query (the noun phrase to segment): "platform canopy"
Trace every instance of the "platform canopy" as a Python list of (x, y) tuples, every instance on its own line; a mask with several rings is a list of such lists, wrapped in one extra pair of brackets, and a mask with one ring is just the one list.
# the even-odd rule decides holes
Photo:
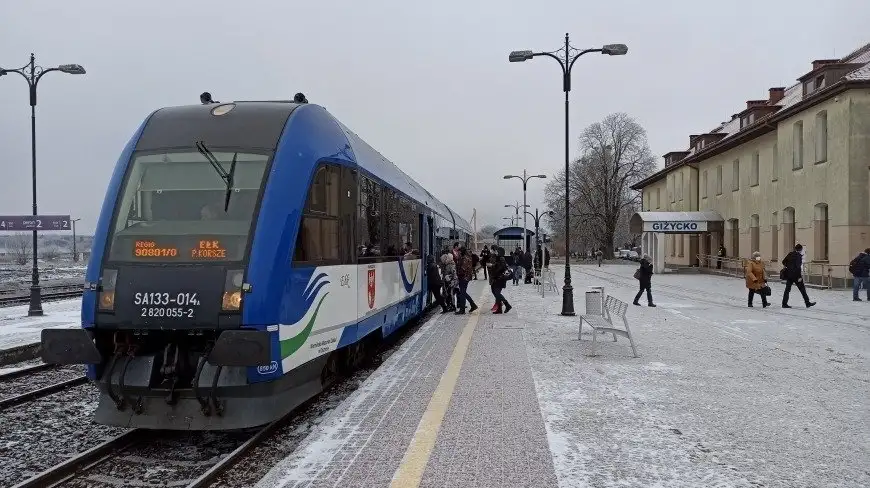
[(630, 229), (632, 233), (642, 233), (646, 232), (680, 234), (690, 234), (716, 232), (724, 232), (724, 219), (716, 211), (707, 210), (692, 212), (637, 212), (630, 218)]
[[(496, 239), (503, 240), (514, 240), (521, 241), (523, 234), (523, 228), (516, 226), (509, 226), (496, 231), (493, 235)], [(525, 234), (528, 236), (534, 236), (535, 234), (533, 230), (527, 229)]]

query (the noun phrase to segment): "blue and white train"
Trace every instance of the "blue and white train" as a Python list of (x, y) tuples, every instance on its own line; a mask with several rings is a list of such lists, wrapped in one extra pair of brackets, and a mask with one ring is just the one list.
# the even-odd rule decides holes
[(122, 152), (111, 177), (96, 230), (82, 301), (81, 329), (42, 331), (42, 356), (48, 363), (88, 365), (88, 375), (101, 391), (95, 421), (105, 424), (156, 429), (224, 430), (255, 427), (276, 420), (322, 390), (342, 368), (356, 366), (368, 347), (420, 315), (428, 304), (423, 258), (456, 241), (468, 243), (471, 225), (317, 104), (276, 101), (239, 102), (160, 108), (146, 119)]

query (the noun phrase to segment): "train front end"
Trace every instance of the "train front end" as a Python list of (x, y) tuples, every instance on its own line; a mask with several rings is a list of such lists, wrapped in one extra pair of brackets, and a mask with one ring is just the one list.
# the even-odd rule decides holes
[(43, 359), (57, 364), (88, 364), (88, 374), (102, 392), (95, 421), (106, 424), (159, 429), (221, 430), (253, 427), (273, 420), (269, 384), (251, 384), (249, 370), (270, 367), (273, 335), (266, 327), (242, 321), (246, 293), (251, 292), (247, 270), (260, 203), (278, 143), (294, 104), (237, 104), (177, 107), (157, 110), (143, 125), (120, 157), (108, 189), (97, 230), (83, 298), (82, 330), (43, 330)]

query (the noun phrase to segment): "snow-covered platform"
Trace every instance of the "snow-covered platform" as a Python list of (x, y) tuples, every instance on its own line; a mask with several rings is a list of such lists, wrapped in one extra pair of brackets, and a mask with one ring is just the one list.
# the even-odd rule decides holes
[(28, 306), (24, 305), (0, 308), (0, 352), (22, 346), (40, 342), (41, 329), (50, 328), (70, 328), (80, 326), (81, 298), (67, 300), (46, 302), (42, 303), (44, 315), (40, 317), (27, 317)]
[[(560, 317), (561, 293), (541, 297), (531, 285), (509, 286), (504, 293), (516, 307), (507, 315), (490, 315), (491, 296), (480, 281), (470, 287), (482, 310), (470, 316), (440, 315), (425, 324), (337, 409), (333, 411), (291, 455), (276, 466), (259, 482), (262, 487), (366, 486), (457, 487), (763, 486), (870, 487), (870, 421), (870, 369), (866, 360), (870, 346), (870, 302), (852, 303), (850, 292), (809, 291), (819, 305), (809, 310), (794, 300), (792, 310), (780, 309), (777, 285), (772, 308), (747, 308), (743, 280), (703, 275), (654, 276), (653, 292), (659, 308), (629, 307), (628, 316), (640, 357), (633, 358), (626, 339), (599, 341), (598, 356), (588, 357), (589, 329), (577, 340), (578, 318)], [(630, 303), (636, 290), (633, 266), (573, 267), (577, 315), (584, 313), (584, 293), (588, 286), (605, 286), (605, 292)]]

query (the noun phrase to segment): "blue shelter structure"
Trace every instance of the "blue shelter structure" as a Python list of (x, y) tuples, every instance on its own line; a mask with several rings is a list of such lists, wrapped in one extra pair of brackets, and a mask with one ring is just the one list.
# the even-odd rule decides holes
[[(495, 232), (493, 235), (498, 245), (505, 248), (509, 252), (513, 250), (516, 246), (521, 245), (523, 238), (523, 227), (512, 226), (503, 228)], [(526, 249), (534, 249), (533, 242), (535, 233), (531, 230), (526, 230)]]

